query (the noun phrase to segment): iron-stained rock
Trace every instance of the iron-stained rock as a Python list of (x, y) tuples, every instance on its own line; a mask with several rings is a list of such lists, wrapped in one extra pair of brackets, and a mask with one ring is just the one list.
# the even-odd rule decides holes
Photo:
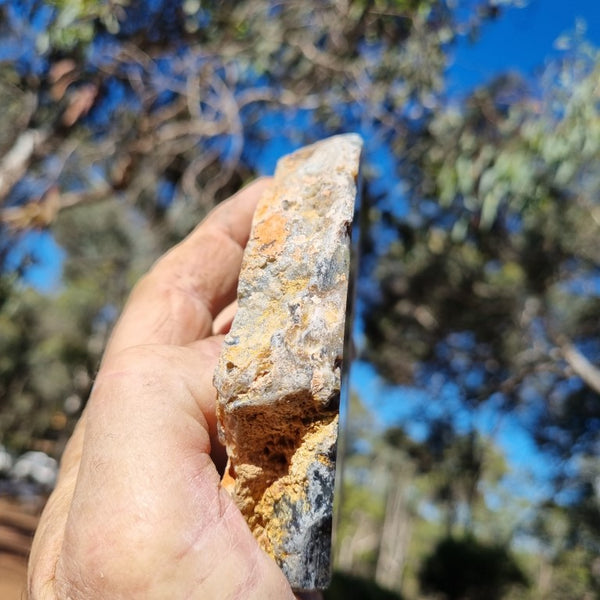
[(350, 134), (329, 138), (280, 159), (271, 188), (259, 202), (242, 265), (238, 289), (238, 309), (230, 331), (226, 337), (214, 380), (218, 393), (217, 411), (221, 441), (226, 445), (229, 460), (222, 484), (229, 490), (262, 547), (276, 560), (295, 590), (323, 589), (329, 582), (332, 510), (344, 328), (350, 263), (350, 233), (355, 201), (361, 144), (360, 137)]

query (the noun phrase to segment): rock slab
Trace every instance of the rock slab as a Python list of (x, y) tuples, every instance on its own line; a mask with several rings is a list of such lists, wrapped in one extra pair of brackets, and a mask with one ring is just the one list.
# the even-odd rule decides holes
[(332, 514), (344, 330), (350, 266), (351, 233), (362, 141), (356, 134), (331, 137), (279, 159), (272, 187), (259, 202), (243, 260), (238, 287), (238, 310), (226, 338), (213, 381), (218, 392), (217, 412), (220, 438), (228, 452), (228, 464), (222, 483), (234, 499), (263, 549), (275, 559), (296, 591), (322, 589), (329, 584)]

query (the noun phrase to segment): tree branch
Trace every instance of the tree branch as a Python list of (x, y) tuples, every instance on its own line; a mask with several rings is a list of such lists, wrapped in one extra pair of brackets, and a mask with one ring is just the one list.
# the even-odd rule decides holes
[(44, 228), (49, 226), (55, 218), (59, 211), (71, 208), (81, 204), (98, 202), (105, 199), (114, 191), (110, 185), (101, 185), (81, 192), (70, 192), (61, 194), (56, 187), (52, 188), (38, 201), (32, 201), (20, 206), (6, 208), (0, 211), (0, 224), (4, 224), (13, 230), (24, 230), (32, 228)]
[(560, 350), (564, 358), (573, 370), (591, 389), (600, 394), (600, 370), (594, 365), (569, 341), (562, 335), (558, 341)]
[(11, 149), (6, 153), (0, 162), (0, 203), (4, 200), (12, 188), (25, 173), (32, 157), (35, 152), (44, 142), (48, 137), (48, 132), (40, 129), (27, 129), (19, 135)]

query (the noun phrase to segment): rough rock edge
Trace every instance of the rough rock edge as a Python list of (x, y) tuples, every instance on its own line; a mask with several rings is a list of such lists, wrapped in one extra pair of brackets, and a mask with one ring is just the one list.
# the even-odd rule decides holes
[(214, 379), (218, 394), (217, 412), (221, 441), (226, 445), (229, 460), (222, 484), (232, 495), (260, 544), (277, 561), (295, 590), (323, 589), (329, 584), (332, 510), (344, 325), (350, 263), (350, 232), (356, 195), (356, 186), (362, 142), (358, 136), (351, 134), (329, 138), (280, 159), (272, 187), (260, 201), (255, 214), (251, 235), (245, 252), (238, 287), (238, 311), (224, 345)]

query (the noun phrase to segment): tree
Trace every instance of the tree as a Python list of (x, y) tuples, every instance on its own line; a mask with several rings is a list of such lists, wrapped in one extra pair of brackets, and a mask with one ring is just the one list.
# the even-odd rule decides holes
[[(4, 109), (0, 118), (0, 250), (5, 256), (25, 232), (50, 229), (66, 251), (63, 309), (67, 315), (77, 304), (82, 316), (74, 321), (82, 333), (77, 345), (97, 327), (108, 329), (130, 285), (141, 270), (196, 223), (209, 208), (270, 162), (263, 149), (282, 144), (277, 153), (339, 130), (373, 128), (383, 140), (392, 135), (399, 139), (409, 126), (406, 105), (430, 103), (442, 86), (443, 48), (455, 35), (453, 15), (444, 2), (431, 0), (324, 2), (312, 7), (300, 2), (273, 3), (268, 0), (201, 4), (182, 2), (141, 3), (25, 0), (0, 4), (0, 45), (2, 49), (0, 92)], [(14, 413), (19, 388), (5, 370), (1, 404), (3, 413)], [(83, 360), (87, 376), (93, 377), (98, 350)], [(67, 372), (79, 371), (81, 364), (70, 364), (72, 353), (60, 359)], [(466, 26), (474, 29), (486, 13), (482, 7)], [(0, 271), (9, 273), (15, 269), (10, 261), (1, 260)], [(19, 273), (25, 274), (32, 257), (24, 255)], [(71, 395), (65, 384), (55, 396)], [(29, 333), (16, 331), (15, 336), (25, 341)], [(15, 361), (26, 353), (24, 346), (15, 354)]]
[[(597, 274), (600, 261), (598, 238), (598, 181), (596, 169), (600, 139), (596, 84), (600, 62), (598, 52), (581, 40), (573, 42), (573, 48), (559, 63), (549, 66), (542, 79), (541, 95), (536, 97), (522, 80), (507, 76), (472, 94), (462, 111), (441, 109), (415, 138), (412, 156), (401, 165), (413, 204), (409, 216), (382, 211), (383, 225), (395, 231), (396, 237), (377, 264), (381, 291), (372, 297), (366, 313), (368, 356), (384, 376), (397, 383), (415, 385), (455, 406), (455, 413), (445, 422), (453, 433), (459, 415), (472, 414), (493, 404), (498, 414), (518, 414), (543, 453), (557, 459), (553, 484), (573, 519), (569, 530), (568, 549), (598, 549), (599, 498), (596, 487), (598, 430), (599, 348)], [(468, 462), (458, 461), (460, 474), (469, 473)], [(430, 433), (435, 429), (435, 420), (428, 425)]]
[(423, 564), (420, 576), (423, 591), (440, 593), (449, 600), (498, 600), (504, 596), (507, 587), (514, 585), (526, 585), (525, 575), (503, 547), (484, 545), (471, 538), (457, 539), (450, 537), (442, 540)]

